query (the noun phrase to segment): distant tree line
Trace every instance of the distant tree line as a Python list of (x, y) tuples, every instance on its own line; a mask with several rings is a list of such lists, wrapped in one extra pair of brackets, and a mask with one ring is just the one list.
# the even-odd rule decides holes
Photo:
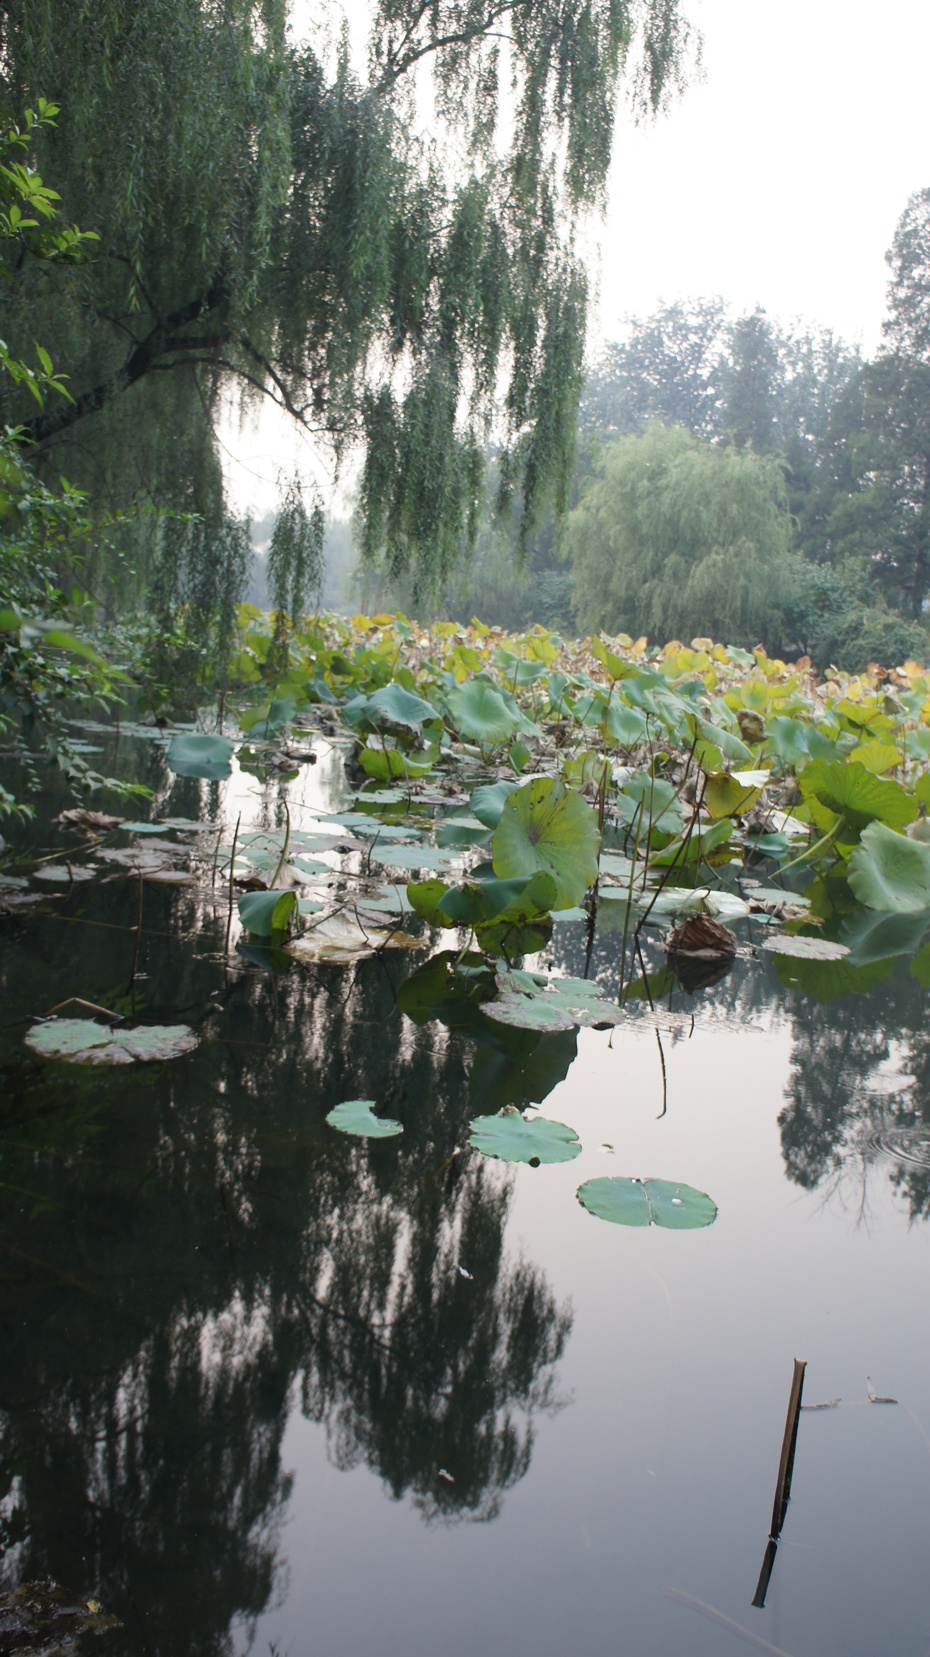
[(632, 324), (624, 341), (607, 345), (588, 377), (580, 407), (572, 510), (560, 536), (551, 525), (533, 541), (522, 572), (516, 565), (512, 525), (500, 523), (479, 536), (475, 568), (452, 598), (460, 612), (481, 592), (501, 600), (501, 619), (514, 626), (530, 619), (653, 637), (708, 635), (852, 669), (930, 655), (923, 617), (930, 590), (930, 193), (928, 188), (910, 198), (887, 257), (892, 272), (882, 347), (871, 362), (827, 329), (781, 328), (760, 309), (735, 318), (720, 299), (679, 300)]

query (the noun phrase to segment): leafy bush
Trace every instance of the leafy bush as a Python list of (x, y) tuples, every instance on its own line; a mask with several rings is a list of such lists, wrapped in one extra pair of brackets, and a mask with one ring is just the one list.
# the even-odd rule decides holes
[(792, 573), (791, 590), (771, 639), (764, 640), (768, 648), (788, 660), (807, 654), (819, 669), (832, 665), (849, 672), (862, 672), (871, 661), (890, 668), (912, 659), (922, 663), (930, 661), (930, 636), (920, 624), (908, 621), (874, 599), (865, 580), (851, 572), (796, 559)]

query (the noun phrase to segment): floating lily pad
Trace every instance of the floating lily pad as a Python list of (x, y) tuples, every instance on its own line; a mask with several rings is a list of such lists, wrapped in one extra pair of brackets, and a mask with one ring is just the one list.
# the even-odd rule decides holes
[(214, 780), (226, 780), (231, 774), (231, 760), (235, 745), (232, 739), (224, 736), (195, 733), (181, 733), (173, 737), (166, 751), (166, 762), (170, 770), (180, 776)]
[(342, 914), (332, 916), (298, 938), (291, 940), (285, 947), (286, 952), (299, 961), (335, 964), (349, 964), (371, 956), (383, 948), (423, 949), (424, 941), (399, 930), (365, 925), (358, 919)]
[(100, 873), (99, 869), (91, 866), (69, 865), (58, 865), (52, 864), (34, 871), (33, 878), (54, 883), (63, 883), (80, 882), (92, 879)]
[(580, 1154), (582, 1147), (575, 1132), (565, 1124), (541, 1117), (528, 1120), (512, 1106), (498, 1114), (476, 1118), (471, 1121), (469, 1144), (484, 1154), (504, 1161), (527, 1163), (532, 1166), (570, 1161)]
[(383, 1138), (397, 1136), (403, 1132), (402, 1124), (390, 1118), (379, 1118), (374, 1115), (374, 1100), (354, 1100), (339, 1104), (326, 1115), (327, 1123), (341, 1132), (363, 1138)]
[(31, 1027), (25, 1038), (26, 1045), (43, 1057), (58, 1058), (77, 1064), (102, 1065), (121, 1065), (139, 1061), (170, 1060), (192, 1050), (198, 1045), (198, 1036), (186, 1025), (162, 1026), (139, 1026), (131, 1030), (113, 1029), (93, 1020), (71, 1019), (51, 1019)]
[(824, 962), (841, 960), (850, 954), (849, 946), (823, 938), (798, 935), (782, 934), (765, 938), (762, 942), (762, 948), (781, 956), (788, 956), (799, 959)]
[(613, 1177), (592, 1179), (581, 1186), (576, 1193), (580, 1204), (593, 1215), (616, 1224), (634, 1227), (656, 1226), (673, 1230), (696, 1229), (709, 1226), (717, 1216), (717, 1207), (710, 1197), (690, 1186), (656, 1179), (641, 1180), (636, 1178)]
[(550, 979), (529, 972), (513, 970), (497, 973), (497, 998), (483, 1005), (482, 1011), (496, 1022), (541, 1032), (568, 1031), (580, 1026), (590, 1028), (621, 1023), (624, 1015), (616, 1005), (604, 999), (603, 991), (597, 984), (573, 978)]

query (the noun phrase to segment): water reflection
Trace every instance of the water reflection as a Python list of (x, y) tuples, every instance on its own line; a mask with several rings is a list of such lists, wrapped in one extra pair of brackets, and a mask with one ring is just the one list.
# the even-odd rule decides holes
[[(410, 1499), (426, 1520), (491, 1519), (531, 1461), (535, 1417), (558, 1406), (557, 1367), (571, 1324), (536, 1267), (506, 1255), (502, 1241), (512, 1184), (497, 1168), (457, 1153), (477, 1099), (525, 1103), (542, 1077), (566, 1074), (575, 1041), (496, 1029), (489, 1049), (440, 1022), (410, 1023), (396, 1009), (401, 966), (291, 971), (283, 978), (220, 959), (223, 925), (190, 890), (147, 889), (142, 988), (151, 1019), (182, 1008), (205, 1039), (188, 1064), (114, 1073), (42, 1066), (25, 1057), (14, 1028), (3, 1057), (0, 1272), (0, 1550), (4, 1585), (49, 1574), (80, 1592), (95, 1590), (123, 1619), (130, 1649), (213, 1653), (226, 1649), (233, 1620), (255, 1618), (273, 1596), (280, 1569), (279, 1526), (290, 1488), (280, 1446), (292, 1404), (323, 1426), (336, 1466), (368, 1465), (393, 1499)], [(69, 903), (72, 921), (19, 924), (5, 938), (1, 975), (11, 1020), (75, 991), (100, 1001), (123, 976), (121, 925), (129, 882), (98, 888), (90, 926), (76, 924), (86, 897)], [(322, 1119), (337, 1101), (369, 1096), (404, 1122), (403, 1139), (367, 1145), (335, 1138)], [(194, 950), (166, 946), (196, 920), (205, 926)], [(74, 935), (81, 935), (80, 986), (75, 984)]]

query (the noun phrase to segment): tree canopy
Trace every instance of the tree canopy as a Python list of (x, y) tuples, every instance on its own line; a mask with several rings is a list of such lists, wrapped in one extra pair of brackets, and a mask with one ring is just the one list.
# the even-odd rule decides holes
[[(476, 509), (485, 439), (504, 395), (505, 487), (522, 491), (528, 524), (568, 498), (581, 372), (588, 284), (574, 242), (578, 217), (602, 204), (620, 81), (640, 111), (654, 111), (683, 83), (692, 42), (678, 0), (383, 0), (372, 5), (368, 63), (355, 61), (335, 10), (329, 29), (317, 19), (307, 40), (291, 34), (288, 0), (113, 0), (91, 7), (68, 0), (6, 0), (0, 8), (0, 90), (16, 109), (44, 92), (62, 104), (61, 124), (36, 146), (70, 216), (101, 238), (98, 256), (73, 272), (40, 267), (23, 250), (6, 327), (14, 348), (40, 334), (73, 396), (32, 412), (7, 395), (4, 417), (23, 422), (43, 461), (120, 500), (145, 498), (217, 519), (223, 508), (213, 423), (231, 386), (246, 399), (269, 395), (337, 454), (364, 444), (360, 508), (364, 551), (429, 586), (452, 564)], [(424, 67), (431, 68), (436, 123), (418, 123), (416, 98)]]
[(764, 634), (787, 580), (791, 533), (783, 477), (776, 462), (751, 450), (703, 445), (683, 429), (654, 426), (643, 435), (622, 438), (605, 448), (602, 475), (588, 487), (568, 523), (567, 542), (576, 572), (576, 606), (582, 628), (648, 634), (658, 640), (706, 635), (749, 647)]

